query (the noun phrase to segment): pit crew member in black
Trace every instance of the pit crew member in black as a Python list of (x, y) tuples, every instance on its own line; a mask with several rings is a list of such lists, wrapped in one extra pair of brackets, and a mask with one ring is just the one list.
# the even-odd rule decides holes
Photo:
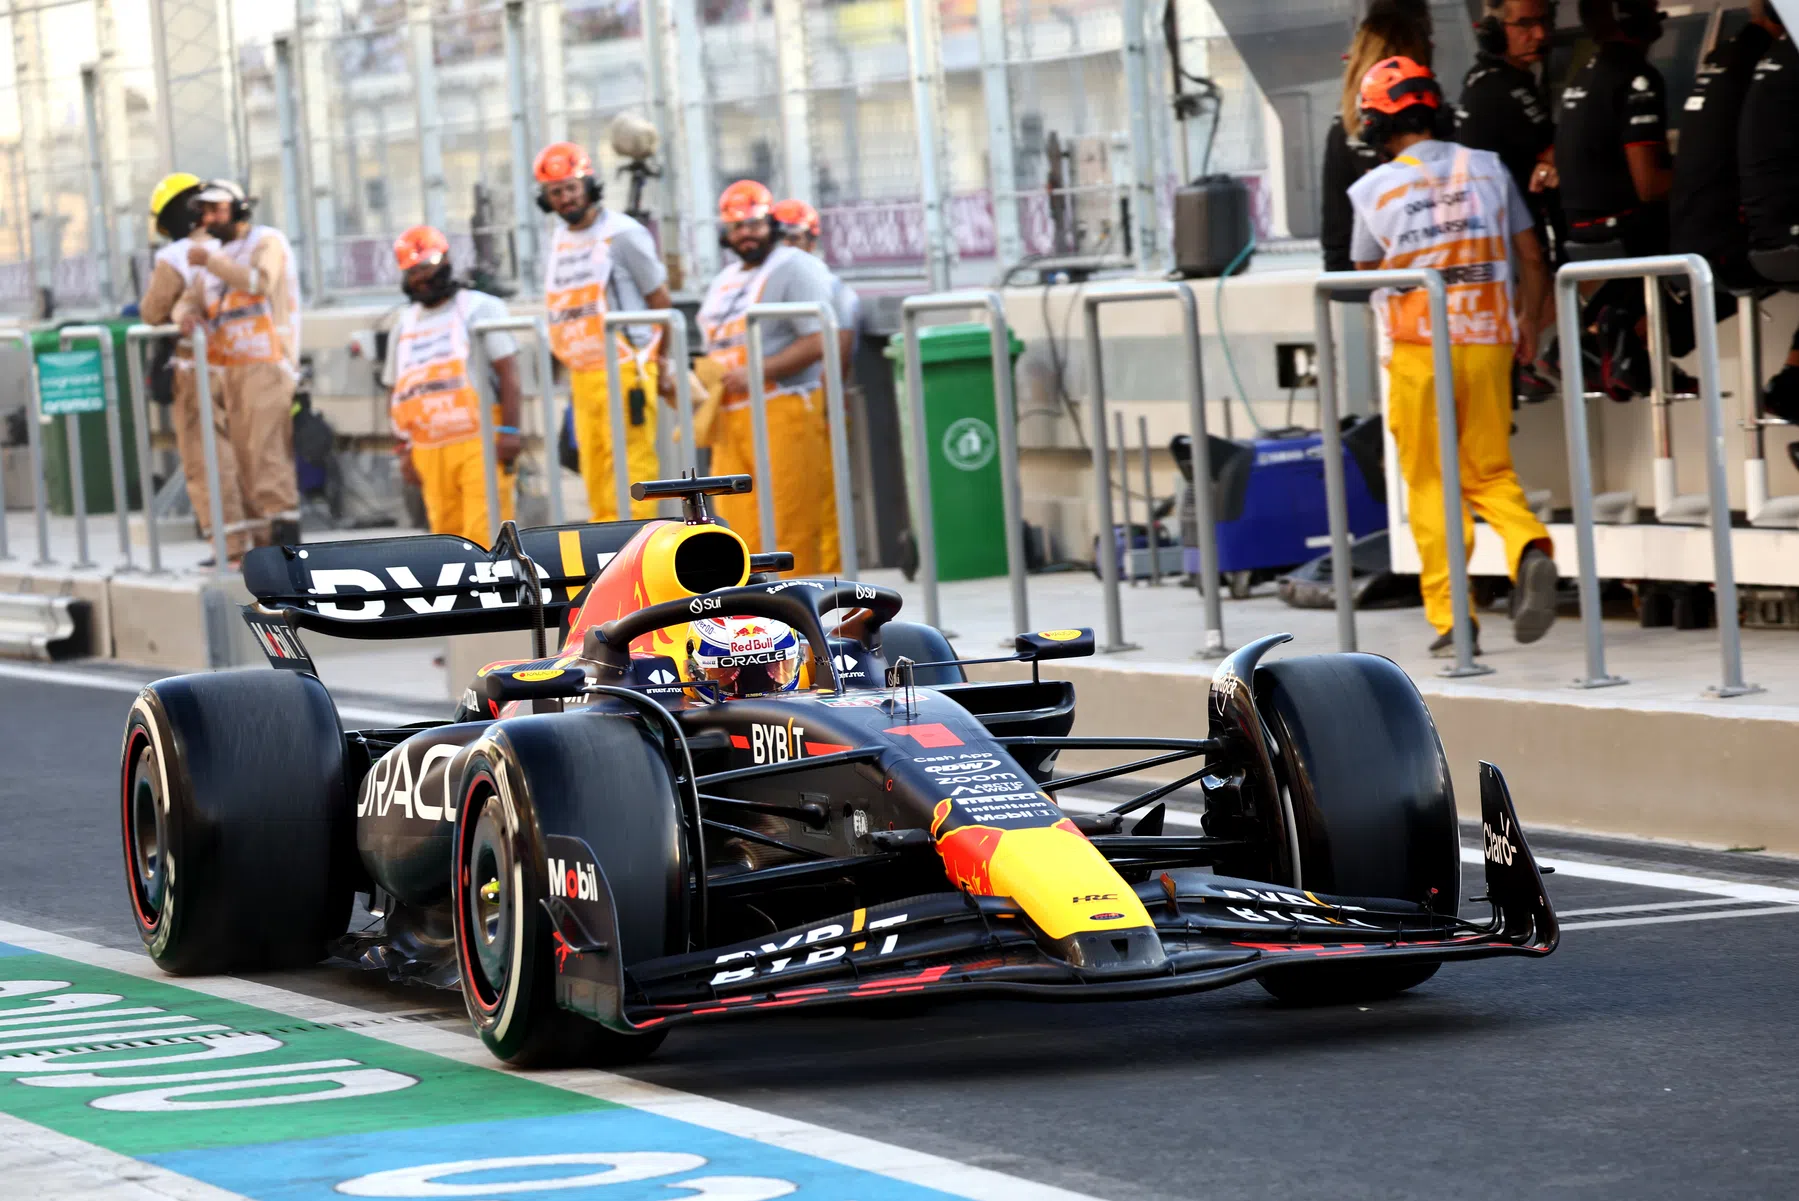
[[(1741, 201), (1751, 249), (1761, 251), (1799, 248), (1799, 118), (1799, 48), (1775, 18), (1779, 34), (1756, 67), (1744, 100), (1738, 138)], [(1797, 332), (1784, 367), (1769, 383), (1764, 402), (1769, 413), (1799, 424), (1799, 336)]]
[[(1677, 154), (1670, 198), (1670, 245), (1675, 253), (1699, 253), (1711, 263), (1717, 283), (1724, 288), (1750, 289), (1760, 282), (1748, 265), (1748, 234), (1741, 212), (1737, 141), (1743, 106), (1755, 68), (1772, 45), (1778, 25), (1769, 18), (1767, 0), (1753, 0), (1751, 22), (1729, 40), (1718, 45), (1701, 64), (1693, 90), (1677, 119)], [(1735, 310), (1725, 296), (1720, 306), (1720, 317)]]
[(1548, 207), (1556, 180), (1554, 161), (1555, 127), (1551, 108), (1544, 97), (1535, 71), (1554, 28), (1549, 0), (1486, 0), (1487, 15), (1476, 25), (1477, 59), (1466, 75), (1457, 112), (1456, 142), (1497, 153), (1530, 207), (1540, 242), (1549, 234)]
[[(1667, 199), (1672, 181), (1672, 166), (1666, 140), (1665, 88), (1661, 74), (1647, 59), (1648, 48), (1660, 35), (1664, 17), (1653, 0), (1579, 0), (1581, 22), (1598, 47), (1592, 58), (1579, 69), (1562, 94), (1554, 153), (1560, 177), (1560, 199), (1569, 225), (1570, 257), (1579, 257), (1579, 244), (1620, 243), (1623, 258), (1662, 254), (1668, 251)], [(1640, 280), (1614, 280), (1597, 289), (1586, 309), (1587, 324), (1597, 326), (1601, 362), (1600, 387), (1619, 401), (1649, 390), (1650, 371), (1642, 339), (1645, 304)], [(1691, 350), (1690, 318), (1685, 321), (1667, 304), (1670, 351), (1677, 356)]]
[(1432, 36), (1429, 9), (1421, 0), (1373, 0), (1345, 55), (1341, 108), (1327, 131), (1321, 175), (1321, 211), (1320, 240), (1326, 271), (1344, 272), (1356, 269), (1350, 253), (1355, 214), (1348, 198), (1348, 188), (1383, 160), (1379, 150), (1360, 139), (1359, 89), (1369, 68), (1385, 59), (1402, 55), (1428, 67), (1431, 60)]
[[(1527, 202), (1538, 238), (1552, 264), (1558, 261), (1563, 237), (1555, 191), (1558, 181), (1554, 164), (1555, 127), (1550, 105), (1543, 95), (1535, 70), (1553, 33), (1554, 19), (1550, 0), (1485, 0), (1485, 15), (1475, 28), (1478, 51), (1475, 65), (1466, 74), (1456, 114), (1456, 142), (1497, 154)], [(1539, 402), (1558, 392), (1553, 365), (1520, 364), (1515, 383), (1520, 397)], [(1542, 315), (1553, 324), (1553, 307)]]

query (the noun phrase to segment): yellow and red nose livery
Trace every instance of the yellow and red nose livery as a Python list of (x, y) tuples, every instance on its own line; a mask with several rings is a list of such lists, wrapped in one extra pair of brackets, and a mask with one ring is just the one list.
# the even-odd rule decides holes
[(1066, 817), (1047, 825), (1006, 829), (977, 823), (943, 828), (956, 817), (955, 803), (947, 798), (936, 805), (932, 828), (948, 879), (957, 889), (977, 895), (1011, 897), (1047, 937), (1056, 941), (1081, 932), (1154, 927), (1136, 894), (1092, 843)]

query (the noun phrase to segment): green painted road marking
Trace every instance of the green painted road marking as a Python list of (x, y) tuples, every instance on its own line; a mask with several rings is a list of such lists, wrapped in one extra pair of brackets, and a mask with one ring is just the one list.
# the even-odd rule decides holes
[(124, 1154), (135, 1155), (425, 1127), (449, 1123), (551, 1115), (616, 1108), (612, 1103), (364, 1036), (49, 954), (0, 954), (0, 1111)]

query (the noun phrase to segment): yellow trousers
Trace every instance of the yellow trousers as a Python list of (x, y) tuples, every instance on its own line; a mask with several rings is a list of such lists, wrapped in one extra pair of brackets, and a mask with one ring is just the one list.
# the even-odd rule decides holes
[[(492, 539), (487, 508), (482, 444), (478, 436), (434, 447), (414, 447), (410, 453), (419, 477), (431, 532), (453, 534), (486, 549)], [(513, 465), (499, 464), (499, 496), (502, 521), (513, 518), (517, 476)]]
[[(1548, 532), (1527, 504), (1512, 463), (1510, 441), (1513, 348), (1509, 345), (1468, 344), (1452, 346), (1465, 548), (1473, 550), (1475, 514), (1493, 528), (1504, 540), (1508, 573), (1515, 579), (1518, 562), (1526, 548), (1539, 540), (1549, 549)], [(1453, 621), (1431, 346), (1396, 341), (1389, 362), (1388, 418), (1406, 485), (1408, 518), (1421, 560), (1421, 587), (1427, 619), (1439, 633), (1450, 631)]]
[[(581, 471), (589, 502), (590, 521), (609, 521), (617, 518), (616, 491), (612, 453), (612, 430), (606, 371), (571, 371), (571, 390)], [(657, 394), (658, 370), (653, 362), (640, 373), (636, 361), (620, 357), (620, 385), (627, 398), (633, 388), (643, 388), (643, 423), (632, 426), (629, 400), (625, 399), (626, 457), (630, 483), (659, 479), (660, 467), (656, 444), (659, 401)], [(632, 501), (630, 516), (638, 519), (656, 516), (656, 501)]]
[[(821, 388), (805, 395), (789, 393), (770, 398), (767, 405), (776, 533), (774, 549), (793, 552), (797, 576), (828, 576), (841, 570), (830, 440), (823, 392)], [(748, 402), (722, 411), (712, 433), (712, 475), (748, 474), (756, 476), (753, 432)], [(763, 550), (756, 493), (715, 497), (715, 511), (743, 536), (754, 554)], [(757, 491), (771, 483), (755, 478)]]

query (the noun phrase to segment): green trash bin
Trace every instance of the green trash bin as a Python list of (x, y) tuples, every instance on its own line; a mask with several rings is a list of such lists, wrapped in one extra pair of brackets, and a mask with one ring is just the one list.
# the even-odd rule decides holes
[[(943, 581), (993, 577), (1008, 574), (1006, 536), (991, 360), (991, 329), (985, 322), (934, 325), (921, 328), (918, 335), (926, 419), (924, 446), (928, 450), (938, 578)], [(895, 391), (907, 457), (907, 482), (911, 482), (911, 407), (906, 395), (904, 335), (893, 335), (884, 353), (894, 363)], [(1014, 365), (1025, 345), (1008, 330), (1011, 361)]]
[[(86, 507), (89, 514), (114, 512), (106, 413), (98, 412), (76, 416), (81, 448)], [(141, 507), (135, 446), (135, 427), (126, 354), (126, 331), (139, 322), (128, 317), (99, 321), (62, 323), (106, 326), (112, 333), (128, 508), (135, 510)], [(46, 418), (40, 429), (43, 450), (47, 501), (53, 514), (72, 516), (73, 506), (66, 417)], [(35, 332), (32, 337), (34, 355), (60, 350), (60, 327)], [(73, 340), (71, 349), (93, 348), (96, 344), (92, 338)]]

